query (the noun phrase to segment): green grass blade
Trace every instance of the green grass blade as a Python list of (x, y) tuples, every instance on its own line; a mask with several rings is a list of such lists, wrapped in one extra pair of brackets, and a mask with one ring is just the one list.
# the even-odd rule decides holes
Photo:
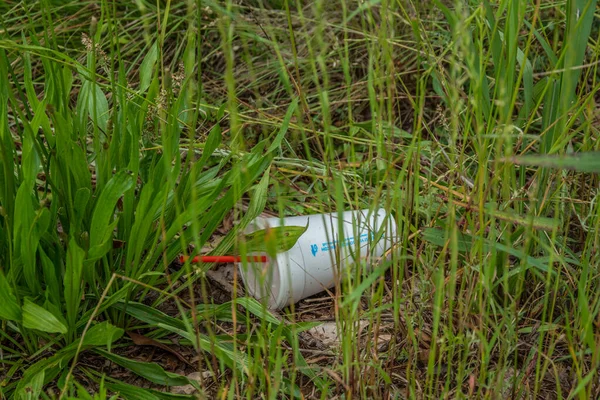
[(559, 156), (539, 155), (529, 155), (514, 157), (509, 160), (519, 165), (524, 165), (544, 167), (560, 169), (566, 169), (580, 172), (591, 173), (600, 173), (600, 152), (585, 152)]

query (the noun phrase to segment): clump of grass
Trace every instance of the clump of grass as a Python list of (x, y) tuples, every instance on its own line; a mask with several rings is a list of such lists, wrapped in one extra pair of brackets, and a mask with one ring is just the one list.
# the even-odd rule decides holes
[[(47, 2), (33, 5), (17, 2), (0, 5), (0, 75), (10, 78), (0, 81), (0, 303), (0, 392), (13, 398), (48, 396), (48, 388), (67, 396), (85, 398), (83, 380), (104, 399), (110, 391), (124, 397), (164, 398), (159, 391), (123, 383), (78, 361), (87, 354), (102, 357), (158, 386), (191, 385), (206, 396), (259, 398), (363, 398), (520, 397), (598, 398), (597, 302), (598, 190), (598, 113), (597, 106), (599, 41), (595, 0), (568, 0), (564, 5), (501, 0), (494, 2), (311, 2), (273, 1), (149, 3), (143, 0), (130, 4)], [(372, 270), (357, 268), (320, 302), (307, 302), (274, 314), (258, 302), (242, 296), (235, 280), (230, 303), (217, 304), (210, 298), (203, 270), (173, 262), (179, 253), (196, 254), (210, 242), (218, 253), (244, 247), (239, 231), (266, 208), (282, 215), (374, 207), (392, 209), (399, 229), (391, 260)], [(172, 336), (197, 356), (194, 370), (211, 370), (212, 377), (198, 382), (155, 363), (127, 359), (121, 350), (131, 344), (123, 333), (135, 330), (163, 345)], [(317, 350), (301, 338), (317, 319), (336, 322), (339, 342), (332, 350)], [(237, 222), (229, 232), (215, 233), (229, 214)]]

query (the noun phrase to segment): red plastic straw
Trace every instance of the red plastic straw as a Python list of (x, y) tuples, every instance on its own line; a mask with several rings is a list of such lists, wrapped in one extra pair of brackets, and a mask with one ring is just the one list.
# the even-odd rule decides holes
[[(239, 256), (195, 256), (191, 262), (194, 263), (234, 263), (241, 262), (242, 258)], [(246, 258), (248, 262), (262, 262), (264, 263), (269, 262), (267, 256), (249, 256)], [(180, 256), (180, 262), (185, 263), (189, 258), (189, 256)]]

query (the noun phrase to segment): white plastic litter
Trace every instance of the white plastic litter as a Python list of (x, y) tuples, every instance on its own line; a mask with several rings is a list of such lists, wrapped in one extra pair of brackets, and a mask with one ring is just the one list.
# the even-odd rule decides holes
[[(308, 226), (307, 230), (289, 251), (277, 254), (276, 258), (267, 263), (237, 263), (248, 293), (261, 301), (267, 297), (269, 309), (279, 309), (334, 286), (336, 278), (345, 268), (360, 262), (369, 262), (384, 255), (385, 251), (391, 247), (396, 236), (396, 225), (394, 220), (384, 209), (374, 210), (347, 211), (342, 214), (341, 224), (343, 235), (340, 235), (339, 213), (321, 214), (283, 218), (258, 218), (251, 223), (246, 231), (248, 233), (268, 227), (289, 226)], [(263, 253), (252, 253), (252, 255), (263, 255)]]

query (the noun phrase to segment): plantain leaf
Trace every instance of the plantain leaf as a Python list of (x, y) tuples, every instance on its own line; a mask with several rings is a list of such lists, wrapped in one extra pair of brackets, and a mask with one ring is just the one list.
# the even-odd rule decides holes
[(91, 327), (84, 336), (83, 343), (83, 347), (86, 348), (97, 346), (105, 346), (110, 349), (111, 345), (117, 340), (122, 337), (124, 330), (108, 323), (106, 320)]
[(75, 354), (75, 350), (68, 347), (58, 351), (55, 355), (48, 358), (41, 359), (32, 365), (24, 372), (15, 389), (15, 398), (20, 399), (36, 399), (40, 397), (29, 397), (31, 392), (31, 388), (35, 387), (41, 381), (43, 386), (56, 377), (72, 358)]
[(0, 270), (0, 320), (20, 321), (22, 317), (21, 309), (9, 283), (4, 274)]
[(42, 268), (43, 278), (42, 278), (46, 285), (45, 290), (49, 300), (54, 304), (57, 305), (61, 304), (63, 297), (61, 287), (59, 283), (58, 277), (62, 272), (61, 263), (57, 265), (51, 260), (42, 247), (39, 247), (40, 264)]
[(23, 387), (23, 389), (18, 392), (15, 398), (19, 400), (31, 400), (40, 398), (41, 393), (43, 389), (45, 376), (45, 370), (43, 370), (32, 377)]
[(75, 326), (77, 314), (81, 300), (82, 277), (83, 262), (85, 255), (85, 253), (72, 238), (68, 245), (67, 255), (66, 270), (64, 278), (64, 295), (66, 307), (67, 320), (70, 329), (73, 330)]
[(137, 302), (117, 302), (111, 306), (141, 321), (153, 325), (161, 323), (174, 326), (181, 329), (185, 329), (184, 323), (179, 319), (171, 317), (157, 309)]
[(158, 48), (157, 43), (154, 43), (148, 52), (145, 56), (139, 68), (140, 86), (139, 90), (142, 93), (146, 91), (150, 85), (152, 79), (154, 66), (156, 63), (158, 56)]
[(215, 354), (217, 358), (230, 368), (236, 368), (244, 373), (248, 373), (249, 359), (246, 354), (234, 351), (233, 348), (226, 343), (221, 343), (218, 341), (212, 341), (203, 334), (198, 337), (194, 334), (187, 331), (176, 328), (170, 325), (159, 323), (158, 327), (162, 328), (175, 333), (190, 341), (195, 346), (197, 342), (200, 348), (199, 349), (209, 353)]
[[(75, 356), (80, 343), (76, 341), (56, 352), (53, 356), (39, 360), (29, 367), (23, 374), (15, 389), (16, 398), (27, 399), (37, 399), (37, 396), (29, 397), (30, 389), (40, 382), (44, 385), (51, 381), (66, 367), (68, 367), (70, 360)], [(113, 326), (107, 322), (102, 322), (91, 327), (84, 339), (82, 350), (86, 350), (94, 346), (98, 346), (112, 343), (123, 335), (123, 330)]]
[(18, 185), (15, 182), (15, 146), (14, 138), (8, 122), (10, 113), (8, 112), (9, 94), (9, 80), (4, 78), (8, 76), (8, 66), (10, 63), (5, 53), (4, 49), (0, 49), (0, 76), (4, 77), (0, 81), (0, 179), (0, 201), (5, 210), (7, 216), (9, 227), (12, 223), (12, 220), (15, 209), (15, 193)]
[[(37, 274), (37, 269), (35, 257), (35, 253), (39, 240), (39, 236), (31, 234), (38, 232), (33, 229), (35, 225), (36, 214), (33, 203), (32, 193), (33, 182), (23, 181), (20, 185), (14, 200), (18, 207), (15, 208), (14, 223), (14, 256), (22, 265), (22, 269), (26, 285), (32, 293), (38, 293), (41, 289), (40, 283)], [(11, 273), (16, 275), (16, 269), (12, 269)]]
[(126, 358), (97, 348), (95, 351), (111, 361), (154, 383), (167, 386), (181, 386), (190, 384), (197, 388), (199, 384), (195, 381), (190, 379), (185, 376), (165, 371), (162, 367), (155, 363), (150, 363), (137, 361)]
[(82, 82), (81, 88), (77, 97), (77, 123), (83, 136), (87, 133), (87, 122), (89, 117), (102, 131), (106, 132), (109, 118), (109, 106), (106, 96), (96, 82), (92, 81), (80, 67), (79, 71)]
[(163, 392), (156, 390), (140, 388), (140, 387), (120, 382), (112, 382), (106, 381), (105, 384), (107, 388), (119, 395), (119, 398), (125, 398), (131, 400), (191, 400), (199, 398), (194, 395), (182, 395)]
[(118, 200), (122, 197), (125, 192), (133, 187), (134, 182), (132, 176), (125, 171), (118, 171), (107, 183), (96, 202), (92, 218), (90, 233), (90, 244), (89, 259), (93, 260), (101, 257), (107, 252), (112, 241), (111, 239), (116, 222), (110, 223), (111, 219), (114, 214), (114, 210)]
[(237, 305), (239, 305), (243, 307), (253, 314), (261, 319), (277, 326), (282, 323), (282, 322), (275, 317), (269, 310), (265, 308), (263, 304), (251, 297), (240, 297), (235, 300)]
[(85, 80), (82, 85), (82, 91), (87, 89), (87, 100), (88, 102), (87, 107), (90, 117), (102, 131), (106, 132), (108, 126), (109, 116), (109, 108), (106, 96), (101, 89), (96, 83)]
[(64, 334), (67, 333), (67, 327), (56, 318), (51, 312), (36, 304), (27, 298), (25, 298), (23, 309), (23, 326), (27, 328), (34, 329), (44, 332), (51, 333), (60, 333)]
[(76, 192), (74, 202), (75, 219), (74, 223), (79, 226), (87, 214), (86, 210), (87, 208), (88, 202), (91, 196), (91, 191), (88, 187), (79, 188)]
[(194, 167), (201, 172), (209, 158), (218, 147), (221, 143), (222, 139), (222, 131), (220, 125), (216, 124), (211, 130), (205, 143), (201, 158)]

